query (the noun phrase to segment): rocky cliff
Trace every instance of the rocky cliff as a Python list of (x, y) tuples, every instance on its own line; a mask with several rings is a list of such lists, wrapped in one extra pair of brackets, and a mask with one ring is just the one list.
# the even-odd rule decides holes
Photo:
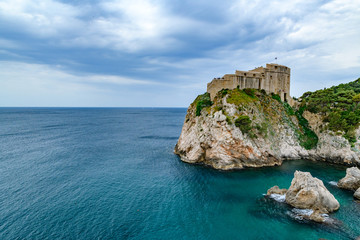
[(323, 116), (299, 109), (292, 108), (286, 102), (282, 102), (278, 95), (269, 95), (262, 91), (251, 89), (238, 89), (228, 90), (224, 89), (218, 92), (212, 103), (208, 93), (198, 96), (188, 109), (180, 137), (175, 148), (175, 153), (179, 155), (183, 161), (208, 165), (214, 168), (226, 170), (248, 167), (256, 167), (280, 165), (283, 160), (304, 158), (353, 165), (360, 165), (360, 139), (360, 128), (355, 129), (356, 141), (351, 143), (340, 134), (326, 128), (327, 123), (323, 121)]

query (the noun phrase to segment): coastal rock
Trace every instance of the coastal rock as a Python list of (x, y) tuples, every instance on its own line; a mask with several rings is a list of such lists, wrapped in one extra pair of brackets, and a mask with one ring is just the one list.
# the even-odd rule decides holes
[(276, 194), (282, 195), (286, 194), (287, 190), (288, 189), (281, 189), (277, 186), (273, 186), (272, 188), (268, 189), (267, 194), (267, 195)]
[(328, 223), (332, 221), (327, 214), (336, 210), (339, 209), (340, 205), (333, 195), (327, 190), (322, 181), (316, 178), (312, 177), (310, 173), (308, 172), (295, 171), (293, 180), (289, 189), (281, 189), (277, 186), (272, 187), (267, 191), (267, 195), (279, 202), (285, 202), (293, 207), (294, 207), (291, 211), (290, 215), (296, 219), (306, 219), (321, 223), (326, 222)]
[[(238, 105), (228, 103), (226, 97), (216, 99), (218, 106), (222, 106), (220, 111), (215, 105), (201, 111), (199, 116), (196, 116), (197, 106), (195, 102), (189, 106), (180, 137), (175, 147), (175, 153), (179, 155), (184, 162), (205, 164), (217, 169), (227, 170), (232, 169), (240, 169), (246, 167), (257, 167), (281, 165), (284, 159), (297, 159), (307, 155), (307, 151), (300, 146), (296, 136), (295, 130), (289, 124), (283, 124), (282, 118), (275, 109), (270, 113), (273, 120), (269, 123), (267, 115), (263, 114), (259, 102), (247, 102), (242, 110)], [(250, 117), (253, 127), (257, 127), (257, 131), (247, 132), (243, 131), (235, 125), (235, 121), (240, 115)], [(267, 95), (266, 100), (274, 104), (273, 108), (284, 111), (281, 104)]]
[(305, 209), (310, 209), (314, 210), (314, 214), (313, 219), (319, 218), (319, 216), (314, 216), (317, 215), (332, 212), (339, 209), (340, 205), (333, 195), (328, 191), (321, 180), (316, 178), (312, 177), (310, 173), (308, 172), (295, 171), (293, 181), (292, 179), (291, 185), (286, 194), (286, 202), (290, 205), (296, 208)]
[(360, 200), (360, 188), (359, 188), (355, 191), (354, 196), (354, 197)]
[[(360, 165), (360, 139), (355, 143), (353, 148), (345, 138), (326, 130), (320, 131), (320, 126), (324, 124), (319, 115), (307, 112), (304, 113), (304, 117), (309, 119), (309, 127), (315, 131), (318, 137), (318, 142), (315, 148), (306, 150), (301, 140), (306, 138), (296, 116), (287, 111), (284, 104), (274, 99), (269, 95), (255, 92), (255, 97), (243, 96), (244, 92), (239, 92), (239, 95), (234, 97), (234, 89), (232, 95), (219, 93), (215, 98), (213, 104), (200, 109), (199, 99), (195, 100), (188, 109), (184, 124), (174, 152), (179, 155), (184, 162), (205, 164), (216, 169), (228, 170), (249, 167), (257, 167), (281, 165), (284, 160), (293, 160), (301, 158), (350, 165)], [(236, 120), (240, 117), (249, 117), (251, 131), (241, 129), (242, 124), (236, 124)], [(360, 128), (355, 131), (360, 134)]]
[(273, 186), (272, 188), (268, 189), (267, 194), (265, 194), (276, 201), (281, 202), (285, 202), (285, 196), (287, 189), (281, 189), (277, 186)]
[(286, 194), (287, 190), (288, 189), (281, 189), (276, 185), (274, 186), (269, 189), (268, 188), (267, 195), (276, 194), (282, 195)]
[(360, 170), (356, 167), (351, 167), (346, 170), (346, 176), (339, 181), (338, 183), (338, 187), (354, 191), (358, 190), (360, 187)]

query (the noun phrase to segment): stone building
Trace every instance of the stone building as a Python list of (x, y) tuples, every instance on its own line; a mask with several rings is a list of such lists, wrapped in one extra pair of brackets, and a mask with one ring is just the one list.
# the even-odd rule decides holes
[(249, 71), (240, 71), (236, 70), (235, 74), (226, 74), (221, 78), (214, 78), (211, 82), (207, 84), (207, 90), (210, 94), (211, 99), (213, 100), (217, 92), (223, 89), (233, 89), (238, 87), (241, 89), (247, 88), (264, 89), (268, 93), (274, 93), (279, 95), (283, 101), (291, 102), (292, 98), (290, 96), (290, 68), (285, 66), (271, 63), (272, 64), (266, 64), (266, 67), (259, 67)]

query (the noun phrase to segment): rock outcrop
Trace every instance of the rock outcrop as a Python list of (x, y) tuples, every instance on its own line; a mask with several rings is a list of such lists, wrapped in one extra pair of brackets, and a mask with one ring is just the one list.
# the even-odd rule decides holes
[(298, 209), (307, 209), (303, 211), (301, 210), (295, 211), (299, 215), (304, 218), (318, 222), (324, 222), (326, 214), (335, 211), (339, 209), (340, 205), (333, 195), (328, 191), (321, 180), (317, 178), (312, 177), (310, 173), (308, 172), (295, 171), (293, 180), (292, 180), (290, 188), (286, 191), (286, 189), (280, 189), (276, 186), (269, 189), (267, 195), (276, 194), (280, 194), (285, 192), (285, 202), (290, 205)]
[(341, 188), (353, 191), (355, 191), (354, 196), (356, 198), (360, 200), (360, 169), (359, 169), (356, 167), (351, 167), (353, 168), (348, 168), (346, 171), (346, 175), (344, 178), (340, 179), (338, 183), (338, 187)]
[(286, 194), (287, 190), (288, 189), (281, 189), (277, 186), (273, 186), (272, 188), (268, 189), (267, 194), (267, 195), (276, 194), (282, 195)]
[(360, 200), (360, 188), (359, 188), (355, 191), (354, 196), (354, 197)]
[(339, 179), (338, 186), (338, 187), (350, 190), (355, 191), (360, 188), (360, 169), (359, 169), (356, 167), (351, 167), (346, 170), (346, 176), (340, 180)]
[[(198, 163), (208, 165), (214, 168), (223, 170), (236, 169), (247, 167), (257, 167), (281, 165), (284, 160), (304, 158), (343, 164), (360, 165), (359, 139), (352, 147), (346, 139), (327, 130), (321, 132), (319, 126), (319, 117), (313, 114), (303, 114), (311, 120), (305, 124), (306, 119), (298, 117), (290, 106), (263, 92), (253, 90), (248, 93), (244, 90), (235, 89), (220, 91), (212, 103), (206, 94), (200, 96), (189, 106), (181, 134), (175, 148), (175, 153), (179, 155), (183, 161), (190, 163)], [(312, 123), (317, 134), (311, 133)]]
[(332, 212), (340, 208), (339, 202), (335, 198), (326, 188), (321, 180), (317, 178), (312, 177), (310, 173), (308, 172), (295, 171), (293, 180), (290, 187), (286, 193), (286, 202), (292, 206), (297, 208), (304, 209), (311, 209), (315, 211), (319, 211), (321, 213), (327, 213)]

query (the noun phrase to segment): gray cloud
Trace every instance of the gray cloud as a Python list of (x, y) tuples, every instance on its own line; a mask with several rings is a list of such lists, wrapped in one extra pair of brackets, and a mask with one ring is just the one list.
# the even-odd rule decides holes
[[(0, 3), (0, 30), (3, 34), (0, 40), (0, 61), (19, 61), (19, 66), (24, 63), (49, 69), (57, 76), (63, 76), (61, 81), (48, 81), (55, 86), (70, 84), (79, 84), (77, 90), (92, 88), (104, 84), (102, 91), (110, 91), (106, 86), (115, 85), (121, 88), (112, 88), (110, 96), (116, 99), (114, 91), (127, 95), (132, 91), (144, 96), (152, 96), (159, 101), (150, 103), (156, 107), (165, 102), (171, 106), (185, 106), (199, 93), (205, 91), (206, 83), (214, 77), (233, 72), (237, 69), (247, 70), (272, 61), (278, 56), (278, 63), (292, 67), (292, 94), (299, 97), (304, 91), (313, 90), (356, 79), (360, 69), (360, 49), (358, 45), (360, 38), (360, 2), (355, 0), (343, 1), (336, 0), (330, 1), (234, 1), (221, 2), (195, 1), (135, 0), (110, 0), (91, 3), (73, 4), (52, 0), (45, 0), (38, 3), (28, 0), (19, 1), (5, 0)], [(22, 78), (35, 81), (37, 73), (26, 67), (27, 71), (20, 71)], [(140, 88), (123, 90), (127, 82)], [(6, 81), (0, 79), (0, 85), (4, 85)], [(98, 96), (92, 91), (83, 91)], [(47, 77), (40, 76), (45, 83)], [(78, 76), (86, 76), (88, 81)], [(15, 84), (13, 90), (16, 95)], [(122, 101), (121, 105), (128, 105)]]

